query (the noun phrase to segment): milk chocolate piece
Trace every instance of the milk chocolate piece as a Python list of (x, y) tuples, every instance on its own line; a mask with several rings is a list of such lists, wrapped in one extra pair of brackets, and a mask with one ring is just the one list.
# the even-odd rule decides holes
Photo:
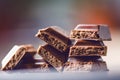
[(49, 28), (41, 29), (40, 29), (36, 35), (36, 36), (42, 40), (43, 40), (58, 50), (62, 52), (64, 52), (68, 51), (69, 46), (71, 42), (69, 38), (60, 33), (56, 30), (51, 27), (47, 27)]
[(107, 45), (106, 47), (102, 41), (98, 41), (86, 40), (78, 40), (80, 41), (76, 41), (75, 45), (71, 46), (70, 48), (69, 57), (74, 56), (106, 56), (107, 50)]
[(34, 61), (33, 57), (36, 53), (36, 52), (35, 48), (31, 45), (19, 45), (21, 46), (15, 45), (5, 57), (2, 61), (2, 66), (1, 70), (10, 70), (17, 69), (17, 67), (23, 64), (30, 64), (35, 62), (35, 59)]
[(79, 39), (92, 40), (105, 40), (110, 41), (111, 39), (110, 30), (109, 32), (109, 27), (106, 25), (100, 24), (96, 25), (98, 24), (81, 24), (77, 25), (77, 27), (73, 30), (71, 32), (70, 37), (74, 39)]
[(61, 52), (54, 48), (50, 45), (46, 44), (47, 45), (41, 46), (38, 48), (38, 55), (39, 53), (41, 57), (42, 56), (44, 60), (45, 60), (57, 70), (57, 71), (61, 71), (63, 67), (61, 66), (63, 66), (67, 59), (66, 58), (66, 54), (61, 53)]
[(108, 71), (107, 66), (105, 61), (104, 61), (100, 58), (96, 56), (88, 57), (90, 56), (86, 56), (82, 57), (75, 57), (69, 58), (68, 62), (65, 63), (64, 70), (62, 71), (67, 72), (75, 72), (88, 71)]
[(15, 45), (5, 57), (2, 61), (2, 66), (1, 70), (12, 70), (19, 62), (25, 54), (26, 50), (24, 47)]

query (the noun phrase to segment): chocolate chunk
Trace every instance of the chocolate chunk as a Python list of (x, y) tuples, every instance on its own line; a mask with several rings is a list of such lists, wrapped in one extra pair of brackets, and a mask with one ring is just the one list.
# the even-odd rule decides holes
[(23, 64), (30, 64), (35, 62), (35, 59), (34, 61), (33, 57), (36, 53), (36, 52), (35, 48), (31, 45), (19, 45), (21, 46), (15, 45), (5, 57), (2, 61), (2, 66), (1, 70), (10, 70), (17, 69), (17, 67)]
[(5, 57), (2, 61), (2, 66), (1, 70), (12, 70), (19, 62), (25, 54), (26, 50), (24, 47), (15, 45)]
[(45, 60), (51, 65), (58, 71), (61, 71), (63, 67), (62, 67), (66, 61), (67, 59), (66, 55), (67, 57), (67, 55), (62, 53), (56, 49), (54, 48), (50, 45), (46, 44), (47, 45), (41, 46), (38, 48), (38, 55), (39, 53), (41, 57), (42, 56), (44, 60)]
[(72, 46), (70, 48), (69, 57), (74, 56), (106, 56), (107, 48), (102, 41), (98, 41), (86, 40), (78, 40), (80, 41), (76, 41), (76, 43)]
[(56, 30), (51, 27), (47, 27), (49, 28), (41, 29), (40, 29), (36, 35), (36, 36), (42, 40), (43, 40), (58, 50), (62, 52), (64, 52), (68, 51), (69, 46), (71, 43), (70, 39), (62, 34), (60, 33)]
[(96, 57), (95, 55), (95, 59), (92, 55), (92, 57), (85, 56), (83, 57), (75, 57), (69, 58), (68, 62), (65, 63), (64, 70), (62, 71), (67, 72), (75, 72), (88, 71), (108, 71), (107, 67), (106, 62), (105, 62), (100, 58), (102, 57)]
[(107, 25), (97, 24), (99, 25), (95, 24), (79, 24), (75, 29), (71, 31), (70, 37), (74, 39), (79, 39), (92, 40), (111, 40), (111, 36), (110, 34), (109, 27)]

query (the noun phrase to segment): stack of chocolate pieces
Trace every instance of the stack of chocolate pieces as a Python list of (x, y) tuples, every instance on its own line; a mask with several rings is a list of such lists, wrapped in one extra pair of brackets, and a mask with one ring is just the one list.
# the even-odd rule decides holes
[[(2, 61), (2, 66), (1, 70), (9, 70), (28, 69), (35, 69), (39, 70), (43, 72), (47, 72), (56, 71), (61, 72), (61, 71), (65, 72), (74, 71), (106, 71), (108, 70), (107, 67), (105, 60), (104, 62), (101, 56), (106, 56), (107, 49), (108, 48), (104, 45), (103, 40), (111, 40), (109, 29), (107, 26), (108, 25), (94, 25), (88, 24), (86, 25), (78, 25), (75, 29), (71, 31), (70, 38), (64, 35), (64, 33), (61, 33), (59, 29), (55, 29), (55, 26), (53, 26), (38, 30), (37, 34), (35, 36), (42, 40), (42, 41), (47, 42), (43, 45), (40, 44), (40, 45), (37, 50), (31, 45), (15, 45), (5, 57)], [(35, 57), (37, 55), (40, 57)]]
[(63, 69), (63, 67), (65, 63), (67, 60), (68, 55), (69, 47), (71, 44), (71, 40), (67, 37), (65, 36), (54, 28), (55, 27), (47, 27), (49, 28), (41, 29), (40, 29), (36, 35), (37, 37), (46, 42), (46, 44), (41, 46), (40, 45), (37, 51), (38, 54), (43, 57), (43, 59), (49, 63), (51, 65), (59, 72), (61, 72)]
[(108, 70), (107, 67), (105, 60), (104, 62), (101, 56), (106, 56), (107, 50), (107, 46), (104, 45), (103, 40), (111, 40), (109, 29), (107, 25), (100, 25), (84, 24), (80, 25), (82, 24), (78, 25), (73, 31), (72, 29), (70, 36), (73, 41), (73, 42), (70, 48), (68, 61), (66, 63), (64, 67), (64, 72), (75, 71), (106, 71)]

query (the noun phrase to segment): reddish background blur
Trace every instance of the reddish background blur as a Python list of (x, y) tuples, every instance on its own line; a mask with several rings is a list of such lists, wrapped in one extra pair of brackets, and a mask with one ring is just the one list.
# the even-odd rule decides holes
[(17, 28), (31, 28), (39, 26), (43, 26), (42, 27), (50, 25), (58, 25), (68, 27), (73, 27), (80, 23), (94, 23), (92, 24), (99, 23), (104, 23), (110, 25), (111, 29), (116, 30), (118, 30), (120, 25), (119, 20), (120, 22), (120, 7), (120, 1), (118, 0), (64, 0), (26, 0), (0, 0), (0, 29), (5, 29), (3, 30)]

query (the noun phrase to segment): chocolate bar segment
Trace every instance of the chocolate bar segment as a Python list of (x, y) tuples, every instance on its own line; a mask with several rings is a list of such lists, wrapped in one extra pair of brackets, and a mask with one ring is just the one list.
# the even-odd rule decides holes
[(44, 60), (45, 60), (57, 70), (57, 71), (61, 71), (63, 67), (61, 66), (63, 66), (67, 59), (66, 58), (66, 54), (61, 53), (61, 52), (54, 48), (50, 45), (46, 44), (47, 45), (41, 46), (38, 48), (38, 55), (39, 53), (41, 57), (42, 56)]
[(73, 30), (71, 32), (70, 37), (74, 39), (78, 39), (91, 40), (111, 40), (111, 37), (109, 29), (107, 25), (100, 24), (96, 25), (98, 24), (81, 24), (77, 25), (77, 27)]
[(67, 37), (63, 35), (56, 30), (51, 27), (47, 27), (49, 28), (41, 29), (40, 29), (36, 35), (36, 36), (42, 40), (43, 40), (58, 50), (62, 52), (64, 52), (68, 51), (69, 46), (71, 43), (70, 39)]
[(34, 58), (33, 58), (37, 51), (35, 49), (32, 45), (28, 44), (26, 45), (19, 45), (21, 46), (16, 45), (14, 46), (2, 61), (2, 69), (0, 70), (9, 70), (20, 69), (18, 67), (24, 64), (34, 64), (35, 62)]
[(102, 41), (98, 41), (86, 40), (80, 40), (76, 42), (75, 45), (71, 46), (70, 48), (69, 57), (74, 56), (106, 56), (107, 50), (107, 46), (104, 45)]
[(106, 62), (104, 62), (101, 58), (94, 56), (90, 57), (86, 56), (82, 57), (73, 57), (69, 58), (68, 62), (65, 63), (64, 70), (62, 71), (67, 72), (75, 72), (88, 71), (108, 71), (107, 67)]
[(19, 62), (25, 54), (26, 50), (24, 47), (15, 45), (5, 57), (2, 61), (2, 66), (1, 70), (12, 70)]

